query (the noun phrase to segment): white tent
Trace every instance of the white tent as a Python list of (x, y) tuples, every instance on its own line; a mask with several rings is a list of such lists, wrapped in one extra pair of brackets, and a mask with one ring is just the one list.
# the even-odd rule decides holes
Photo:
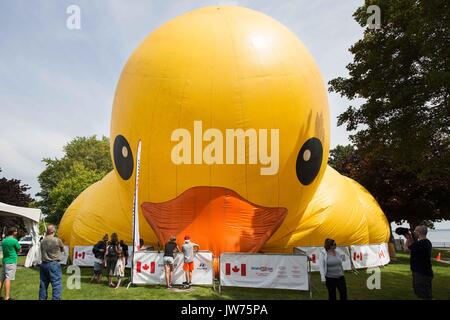
[(0, 217), (13, 217), (22, 219), (26, 228), (28, 232), (32, 237), (33, 246), (30, 250), (26, 259), (25, 266), (29, 266), (31, 265), (35, 255), (38, 242), (39, 232), (39, 223), (41, 215), (41, 211), (40, 209), (21, 207), (9, 205), (4, 203), (0, 202)]

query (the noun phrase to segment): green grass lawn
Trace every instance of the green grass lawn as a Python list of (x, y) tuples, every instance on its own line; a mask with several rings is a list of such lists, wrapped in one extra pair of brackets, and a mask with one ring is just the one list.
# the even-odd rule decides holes
[[(310, 299), (309, 292), (303, 292), (287, 290), (234, 288), (222, 288), (221, 294), (209, 287), (193, 287), (193, 291), (176, 292), (167, 289), (163, 286), (147, 286), (131, 287), (128, 291), (124, 286), (116, 290), (107, 287), (106, 283), (102, 284), (89, 284), (92, 268), (82, 268), (82, 275), (81, 290), (70, 290), (63, 286), (63, 298), (67, 300), (75, 299), (80, 300), (120, 299), (121, 300), (136, 299), (140, 300), (157, 299), (255, 299), (259, 300), (272, 299), (297, 299), (306, 300)], [(381, 290), (369, 290), (366, 285), (366, 280), (370, 275), (364, 270), (359, 270), (359, 274), (347, 273), (346, 277), (348, 289), (349, 299), (361, 300), (384, 299), (416, 299), (411, 287), (411, 274), (409, 270), (409, 255), (397, 252), (397, 261), (381, 268)], [(16, 275), (16, 279), (12, 284), (12, 297), (18, 300), (28, 299), (37, 299), (39, 284), (39, 270), (20, 267)], [(435, 299), (450, 299), (450, 265), (434, 262), (433, 267), (435, 275), (433, 282), (433, 294)], [(325, 286), (321, 284), (319, 274), (314, 272), (312, 276), (313, 292), (313, 299), (327, 299), (327, 294)], [(63, 283), (65, 284), (68, 276), (64, 267)], [(25, 257), (20, 257), (19, 264), (23, 264)]]

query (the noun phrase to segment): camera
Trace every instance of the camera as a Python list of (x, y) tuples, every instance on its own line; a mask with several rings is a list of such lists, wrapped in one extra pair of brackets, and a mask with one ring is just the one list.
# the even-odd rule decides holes
[(415, 235), (414, 232), (410, 232), (410, 229), (402, 227), (399, 227), (395, 229), (395, 233), (398, 235), (404, 236), (406, 237), (409, 233), (411, 236), (413, 241), (415, 241), (417, 240)]
[(411, 231), (407, 228), (401, 227), (399, 227), (395, 229), (395, 233), (398, 235), (401, 235), (406, 237), (406, 235)]

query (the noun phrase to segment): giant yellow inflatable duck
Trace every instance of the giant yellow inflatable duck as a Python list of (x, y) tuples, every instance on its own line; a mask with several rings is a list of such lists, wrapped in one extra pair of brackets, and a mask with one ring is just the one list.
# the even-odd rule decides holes
[(70, 206), (61, 221), (59, 235), (69, 246), (94, 244), (106, 233), (117, 232), (120, 238), (130, 243), (132, 239), (132, 214), (138, 142), (142, 147), (138, 190), (140, 233), (145, 242), (154, 246), (164, 243), (172, 233), (180, 242), (186, 233), (204, 249), (211, 250), (217, 255), (223, 252), (292, 252), (292, 247), (308, 245), (321, 246), (326, 237), (335, 238), (340, 245), (385, 243), (389, 237), (389, 225), (374, 198), (357, 183), (327, 167), (329, 144), (329, 114), (326, 88), (313, 58), (293, 33), (272, 18), (250, 9), (232, 6), (200, 8), (171, 20), (150, 34), (130, 57), (120, 77), (113, 106), (111, 128), (111, 152), (114, 168), (105, 178), (86, 189)]

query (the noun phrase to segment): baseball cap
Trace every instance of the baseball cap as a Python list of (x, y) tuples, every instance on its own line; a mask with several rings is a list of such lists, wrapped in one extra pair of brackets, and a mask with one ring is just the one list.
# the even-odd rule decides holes
[(189, 235), (185, 235), (184, 240), (190, 240), (190, 236)]

